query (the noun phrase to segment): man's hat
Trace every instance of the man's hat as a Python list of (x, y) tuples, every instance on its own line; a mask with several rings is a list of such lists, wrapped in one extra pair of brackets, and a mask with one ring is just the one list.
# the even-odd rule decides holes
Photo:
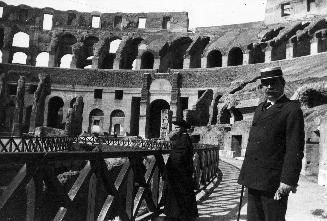
[(182, 127), (186, 129), (190, 129), (191, 127), (191, 125), (184, 120), (179, 120), (177, 121), (173, 121), (172, 124)]
[(283, 73), (281, 69), (281, 67), (271, 67), (273, 68), (269, 67), (271, 68), (267, 68), (260, 70), (261, 74), (261, 80), (266, 80), (267, 78), (267, 80), (272, 78), (283, 77)]

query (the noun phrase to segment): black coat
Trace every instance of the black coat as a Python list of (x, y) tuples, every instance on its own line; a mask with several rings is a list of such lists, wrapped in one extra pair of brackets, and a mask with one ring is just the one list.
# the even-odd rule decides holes
[(279, 186), (280, 182), (296, 187), (299, 177), (301, 171), (304, 145), (304, 123), (303, 114), (298, 101), (291, 101), (284, 96), (276, 102), (276, 104), (265, 110), (262, 103), (258, 106), (255, 112), (253, 122), (250, 131), (248, 143), (244, 161), (239, 175), (238, 183), (246, 186), (250, 188), (264, 191), (275, 192)]

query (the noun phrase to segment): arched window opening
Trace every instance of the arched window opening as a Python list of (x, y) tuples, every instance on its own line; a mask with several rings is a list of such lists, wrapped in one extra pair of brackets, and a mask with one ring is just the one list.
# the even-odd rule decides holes
[[(208, 44), (210, 40), (210, 38), (208, 37), (204, 37), (197, 39), (197, 40), (193, 45), (191, 49), (189, 50), (190, 58), (190, 68), (201, 68), (202, 64), (201, 59), (203, 52), (205, 48)], [(204, 65), (206, 65), (205, 63)]]
[(61, 97), (56, 96), (49, 99), (48, 107), (48, 111), (47, 126), (50, 127), (62, 129), (64, 128), (64, 124), (62, 123), (63, 119), (63, 109), (64, 103)]
[(96, 108), (91, 111), (89, 115), (89, 132), (91, 132), (93, 134), (98, 134), (98, 135), (103, 133), (103, 132), (104, 114), (102, 110)]
[(53, 15), (49, 14), (44, 14), (43, 21), (43, 30), (51, 30), (52, 28), (52, 21)]
[(38, 66), (47, 67), (48, 66), (49, 58), (49, 53), (47, 52), (43, 52), (39, 54), (36, 59), (36, 66)]
[(67, 54), (63, 56), (60, 61), (60, 66), (58, 67), (63, 68), (70, 68), (70, 66), (72, 59), (72, 54)]
[(102, 49), (101, 50), (102, 52), (99, 57), (99, 68), (102, 69), (113, 69), (114, 61), (116, 57), (116, 52), (118, 49), (121, 42), (121, 39), (117, 39), (117, 37), (115, 40), (111, 39), (107, 39)]
[[(62, 58), (65, 55), (69, 54), (72, 55), (73, 53), (72, 49), (72, 45), (76, 43), (77, 41), (75, 37), (71, 34), (64, 34), (64, 35), (60, 37), (58, 46), (57, 51), (57, 66), (60, 67), (61, 67), (61, 60), (58, 59)], [(70, 67), (70, 62), (69, 65), (65, 65), (65, 67)]]
[(13, 56), (13, 58), (12, 63), (15, 64), (15, 63), (18, 64), (26, 64), (27, 56), (25, 53), (21, 52), (16, 52)]
[(28, 48), (29, 46), (29, 35), (23, 32), (19, 32), (15, 34), (13, 38), (13, 42), (12, 46), (17, 47), (21, 47)]
[(326, 37), (324, 38), (318, 38), (318, 53), (325, 52), (327, 51), (327, 39)]
[(265, 61), (265, 54), (262, 50), (260, 46), (259, 47), (255, 47), (251, 50), (249, 52), (249, 64), (264, 63)]
[(149, 119), (149, 124), (148, 137), (151, 138), (159, 138), (160, 136), (161, 118), (161, 111), (165, 109), (170, 109), (170, 106), (168, 102), (164, 100), (160, 99), (154, 101), (150, 104)]
[(119, 66), (120, 69), (131, 69), (133, 68), (132, 65), (133, 62), (136, 58), (138, 54), (138, 47), (141, 42), (144, 39), (140, 38), (136, 38), (134, 39), (128, 39), (122, 50)]
[(278, 45), (272, 47), (271, 56), (271, 60), (273, 61), (286, 59), (286, 43), (282, 43)]
[(76, 67), (78, 68), (82, 68), (86, 69), (87, 68), (91, 68), (92, 64), (92, 60), (94, 56), (94, 46), (99, 40), (99, 38), (92, 36), (88, 36), (84, 41), (83, 47), (81, 51), (79, 53), (79, 59), (77, 62)]
[(305, 38), (300, 41), (296, 41), (293, 45), (293, 57), (298, 57), (310, 55), (310, 40), (309, 38)]
[(228, 66), (233, 66), (242, 65), (243, 63), (243, 53), (241, 49), (237, 47), (236, 48), (232, 48), (229, 53), (228, 56)]
[(116, 53), (118, 49), (121, 42), (121, 40), (119, 39), (115, 39), (117, 40), (113, 40), (110, 44), (109, 53)]
[(141, 57), (141, 69), (153, 69), (154, 61), (154, 57), (152, 53), (150, 52), (144, 52)]
[(113, 135), (118, 135), (116, 136), (122, 135), (124, 134), (123, 127), (125, 120), (125, 115), (123, 111), (121, 110), (115, 110), (111, 113), (110, 118), (110, 123), (111, 127), (110, 134)]
[(217, 50), (214, 50), (210, 52), (207, 57), (207, 68), (217, 67), (221, 67), (222, 65), (222, 56), (221, 52)]

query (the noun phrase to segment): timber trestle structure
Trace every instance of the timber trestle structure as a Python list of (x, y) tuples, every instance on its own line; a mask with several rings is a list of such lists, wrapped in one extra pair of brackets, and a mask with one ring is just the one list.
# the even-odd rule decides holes
[[(77, 150), (71, 147), (78, 143), (84, 145), (91, 141), (76, 138), (66, 139), (67, 143), (60, 148), (59, 142), (65, 142), (58, 138), (8, 138), (1, 138), (0, 169), (2, 178), (0, 182), (0, 220), (24, 220), (28, 221), (67, 220), (84, 220), (88, 221), (99, 220), (111, 220), (118, 216), (122, 220), (149, 220), (158, 216), (163, 212), (165, 165), (172, 144), (168, 142), (156, 141), (120, 141), (116, 140), (109, 144), (109, 139), (104, 142), (95, 137), (92, 145), (97, 147), (90, 151)], [(218, 174), (219, 151), (218, 146), (194, 144), (194, 180), (199, 192), (209, 184)], [(43, 147), (51, 144), (53, 147)], [(149, 149), (145, 148), (147, 142)], [(117, 149), (121, 144), (121, 150)], [(67, 165), (64, 169), (61, 165)]]

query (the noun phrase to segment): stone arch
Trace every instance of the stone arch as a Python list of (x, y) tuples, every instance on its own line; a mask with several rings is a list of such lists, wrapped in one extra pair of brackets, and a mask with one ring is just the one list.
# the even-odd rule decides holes
[(243, 115), (236, 107), (232, 107), (228, 110), (230, 111), (230, 115), (231, 119), (230, 118), (230, 123), (234, 123), (234, 122), (243, 120)]
[(12, 46), (16, 47), (20, 47), (27, 48), (29, 47), (29, 35), (27, 33), (21, 32), (19, 32), (14, 35), (13, 40)]
[(47, 52), (41, 52), (36, 58), (36, 66), (41, 66), (46, 67), (48, 66), (49, 58), (49, 53)]
[(213, 50), (209, 52), (207, 58), (207, 68), (218, 67), (222, 67), (222, 55), (220, 51), (218, 50)]
[(182, 37), (173, 41), (170, 45), (167, 43), (163, 46), (159, 53), (160, 57), (160, 61), (159, 72), (167, 72), (168, 68), (179, 69), (183, 69), (184, 56), (185, 56), (187, 50), (192, 42), (191, 38), (187, 37)]
[(194, 44), (189, 48), (187, 53), (189, 54), (190, 58), (190, 64), (189, 68), (201, 68), (201, 57), (203, 54), (204, 50), (208, 44), (210, 40), (210, 37), (200, 37), (202, 38), (198, 38)]
[(125, 113), (121, 110), (117, 109), (113, 111), (112, 112), (110, 116), (110, 134), (120, 136), (118, 135), (123, 135), (124, 133)]
[(271, 55), (271, 60), (273, 61), (286, 59), (286, 42), (281, 42), (280, 44), (272, 46)]
[(83, 44), (81, 50), (78, 52), (76, 66), (78, 68), (84, 68), (87, 66), (91, 66), (92, 64), (92, 60), (94, 56), (94, 44), (95, 46), (97, 42), (98, 44), (99, 38), (95, 36), (88, 36), (83, 40)]
[(59, 41), (56, 53), (57, 55), (57, 67), (60, 67), (61, 63), (61, 60), (63, 56), (68, 54), (72, 55), (73, 53), (73, 46), (77, 41), (76, 37), (72, 34), (70, 33), (66, 33), (59, 37)]
[(141, 65), (140, 69), (153, 69), (154, 63), (154, 55), (149, 51), (147, 51), (143, 53), (141, 57)]
[(148, 135), (149, 138), (159, 138), (160, 136), (161, 116), (161, 110), (168, 109), (170, 109), (170, 107), (169, 103), (165, 100), (161, 99), (157, 99), (157, 100), (152, 101), (149, 107), (149, 116), (148, 120), (149, 124)]
[(156, 91), (169, 91), (169, 93), (172, 89), (172, 87), (169, 81), (165, 79), (156, 79), (151, 83), (149, 91), (151, 92)]
[(249, 52), (249, 64), (264, 63), (265, 61), (265, 53), (260, 46), (256, 46), (258, 47), (253, 47)]
[(92, 110), (89, 115), (89, 132), (93, 133), (97, 133), (99, 134), (103, 132), (104, 114), (104, 112), (100, 109), (96, 108)]
[(118, 49), (121, 42), (121, 39), (118, 37), (111, 37), (113, 38), (108, 38), (101, 42), (100, 43), (100, 47), (98, 51), (99, 61), (98, 68), (101, 69), (113, 69), (114, 61), (116, 57), (116, 53)]
[(237, 47), (234, 47), (229, 51), (228, 56), (228, 66), (233, 66), (242, 65), (243, 63), (243, 52), (241, 48)]
[(321, 37), (323, 38), (318, 38), (318, 53), (325, 52), (327, 51), (327, 37)]
[(57, 96), (54, 96), (49, 99), (48, 105), (48, 109), (47, 126), (50, 127), (63, 129), (64, 127), (62, 123), (63, 119), (63, 109), (64, 103), (62, 98)]
[(17, 52), (15, 53), (14, 53), (12, 61), (12, 63), (22, 64), (26, 64), (27, 56), (25, 53), (21, 52)]
[(59, 67), (64, 68), (70, 68), (70, 67), (72, 60), (73, 55), (71, 54), (66, 54), (62, 56), (60, 60), (60, 63)]
[(133, 39), (128, 39), (123, 47), (120, 55), (120, 59), (119, 68), (122, 69), (132, 69), (133, 67), (132, 65), (138, 54), (138, 48), (139, 44), (144, 40), (141, 38), (135, 38)]

